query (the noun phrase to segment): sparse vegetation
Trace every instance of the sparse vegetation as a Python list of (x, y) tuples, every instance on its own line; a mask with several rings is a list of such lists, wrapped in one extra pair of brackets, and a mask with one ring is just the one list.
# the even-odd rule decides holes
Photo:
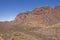
[[(33, 11), (30, 12), (21, 13), (17, 15), (17, 17), (15, 18), (16, 19), (10, 22), (0, 22), (0, 40), (60, 40), (60, 19), (59, 18), (60, 18), (60, 11), (58, 11), (59, 10), (59, 8), (58, 9), (55, 8), (55, 9), (48, 6), (45, 6), (45, 7), (39, 7), (39, 8), (34, 9)], [(58, 12), (57, 11), (58, 11)], [(54, 14), (55, 13), (55, 14)], [(57, 13), (57, 14), (56, 13)]]

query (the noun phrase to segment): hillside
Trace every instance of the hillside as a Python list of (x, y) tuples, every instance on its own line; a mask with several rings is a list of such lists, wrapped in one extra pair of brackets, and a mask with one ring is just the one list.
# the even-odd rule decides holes
[(35, 26), (44, 26), (42, 25), (48, 26), (56, 24), (60, 22), (60, 18), (59, 20), (60, 16), (60, 12), (59, 10), (58, 12), (59, 8), (57, 5), (55, 8), (53, 8), (49, 6), (46, 6), (42, 7), (38, 7), (29, 12), (27, 12), (19, 13), (16, 17), (13, 23), (13, 24), (22, 25)]
[(53, 8), (49, 6), (38, 7), (34, 9), (31, 11), (19, 13), (16, 17), (15, 20), (10, 21), (12, 22), (5, 21), (7, 22), (0, 22), (0, 40), (60, 40), (60, 5), (57, 6)]

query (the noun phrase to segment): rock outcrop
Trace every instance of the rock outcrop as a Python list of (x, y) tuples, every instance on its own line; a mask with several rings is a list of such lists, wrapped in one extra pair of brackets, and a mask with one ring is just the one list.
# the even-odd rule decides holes
[(14, 21), (11, 23), (16, 24), (22, 25), (35, 26), (43, 26), (43, 25), (47, 26), (50, 25), (48, 26), (59, 23), (60, 21), (59, 17), (60, 19), (60, 11), (56, 10), (59, 9), (60, 9), (59, 6), (57, 6), (54, 8), (53, 8), (49, 6), (45, 6), (43, 7), (38, 7), (29, 12), (19, 13), (16, 17)]
[(60, 6), (59, 5), (54, 8), (50, 7), (51, 6), (38, 7), (29, 12), (26, 12), (20, 13), (16, 16), (15, 20), (14, 20), (10, 22), (5, 21), (7, 22), (0, 22), (0, 40), (60, 40)]

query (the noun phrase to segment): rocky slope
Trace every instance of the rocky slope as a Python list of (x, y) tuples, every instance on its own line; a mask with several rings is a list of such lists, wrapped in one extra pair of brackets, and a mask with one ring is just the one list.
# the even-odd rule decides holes
[(56, 6), (55, 8), (53, 8), (49, 6), (38, 7), (32, 10), (32, 11), (20, 13), (16, 16), (15, 20), (14, 20), (10, 22), (0, 22), (0, 40), (60, 40), (60, 5)]
[(57, 7), (53, 8), (49, 6), (43, 6), (45, 7), (40, 7), (36, 8), (29, 12), (25, 12), (21, 13), (18, 14), (15, 19), (12, 23), (15, 24), (22, 25), (35, 26), (44, 26), (42, 25), (48, 26), (56, 24), (60, 22), (60, 11), (58, 11), (60, 8), (59, 9), (60, 6), (55, 6)]

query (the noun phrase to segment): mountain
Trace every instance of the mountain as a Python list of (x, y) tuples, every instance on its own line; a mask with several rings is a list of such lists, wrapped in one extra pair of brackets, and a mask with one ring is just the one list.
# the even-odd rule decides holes
[(56, 10), (60, 8), (57, 6), (54, 8), (53, 8), (49, 6), (44, 6), (42, 7), (38, 7), (29, 12), (25, 12), (21, 13), (18, 14), (13, 22), (13, 24), (22, 25), (35, 26), (41, 26), (45, 25), (46, 26), (50, 26), (56, 24), (60, 22), (60, 18), (59, 20), (60, 16), (60, 11)]
[(13, 20), (9, 22), (10, 21), (0, 22), (0, 40), (60, 40), (60, 5), (57, 6), (53, 8), (49, 6), (38, 7), (34, 9), (31, 11), (19, 13), (16, 17), (15, 20)]

